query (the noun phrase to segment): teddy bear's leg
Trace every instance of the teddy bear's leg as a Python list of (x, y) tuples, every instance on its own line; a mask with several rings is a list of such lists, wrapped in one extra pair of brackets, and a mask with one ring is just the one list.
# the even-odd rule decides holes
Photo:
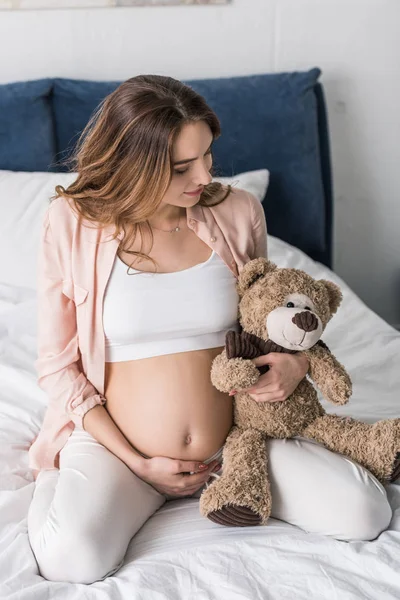
[(269, 517), (271, 509), (271, 498), (268, 478), (265, 436), (262, 432), (252, 429), (242, 430), (237, 427), (233, 427), (225, 443), (222, 458), (223, 474), (206, 488), (200, 497), (200, 513), (217, 524), (232, 526), (247, 526), (263, 524)]
[(326, 414), (316, 419), (303, 431), (301, 435), (311, 438), (325, 446), (329, 449), (343, 454), (365, 467), (383, 483), (387, 483), (394, 480), (399, 469), (400, 447), (400, 419), (381, 420), (373, 424), (363, 423), (352, 418)]

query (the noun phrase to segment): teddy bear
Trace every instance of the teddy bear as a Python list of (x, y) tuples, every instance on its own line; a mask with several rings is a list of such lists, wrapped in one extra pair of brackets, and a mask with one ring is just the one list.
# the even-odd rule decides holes
[[(219, 391), (227, 393), (235, 389), (234, 404), (234, 424), (225, 442), (222, 458), (222, 475), (216, 475), (212, 483), (207, 485), (200, 497), (200, 513), (215, 523), (231, 526), (264, 525), (270, 516), (272, 500), (268, 478), (266, 438), (290, 438), (298, 436), (316, 441), (332, 451), (341, 453), (365, 467), (382, 483), (393, 481), (400, 475), (400, 419), (381, 420), (371, 425), (354, 419), (326, 413), (310, 380), (318, 387), (325, 399), (336, 405), (345, 405), (352, 394), (352, 384), (349, 375), (320, 338), (328, 323), (339, 307), (342, 297), (340, 288), (332, 282), (325, 280), (316, 280), (302, 270), (291, 268), (279, 268), (266, 258), (257, 258), (247, 263), (242, 269), (237, 282), (239, 299), (238, 316), (240, 331), (229, 331), (226, 336), (224, 351), (215, 357), (211, 366), (211, 382)], [(308, 374), (286, 400), (281, 402), (256, 402), (245, 390), (255, 384), (267, 367), (257, 368), (252, 359), (270, 352), (305, 353), (309, 361)]]

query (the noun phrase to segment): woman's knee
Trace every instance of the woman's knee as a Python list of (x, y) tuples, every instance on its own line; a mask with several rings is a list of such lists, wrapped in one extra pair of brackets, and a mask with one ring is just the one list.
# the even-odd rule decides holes
[(47, 580), (74, 583), (90, 584), (103, 578), (118, 569), (122, 562), (126, 549), (122, 549), (118, 552), (106, 544), (99, 543), (95, 538), (88, 533), (83, 532), (75, 533), (71, 532), (63, 537), (59, 536), (50, 544), (45, 545), (34, 551), (40, 574)]
[(392, 513), (384, 487), (365, 469), (351, 460), (330, 451), (316, 443), (300, 439), (291, 440), (271, 440), (268, 445), (270, 478), (272, 497), (272, 516), (293, 524), (307, 531), (324, 535), (347, 541), (366, 540), (376, 539), (390, 524)]
[(329, 501), (327, 501), (326, 495), (322, 495), (318, 521), (313, 522), (314, 515), (308, 515), (312, 532), (321, 533), (342, 541), (371, 541), (377, 538), (389, 526), (392, 516), (392, 511), (384, 488), (371, 476), (366, 476), (364, 481), (357, 480), (356, 478), (351, 481), (342, 481), (343, 488), (335, 490), (331, 488)]
[(334, 536), (345, 541), (371, 541), (376, 539), (381, 533), (387, 529), (391, 521), (392, 515), (392, 510), (386, 495), (384, 489), (372, 483), (369, 485), (362, 485), (349, 491), (349, 497), (351, 493), (351, 501), (343, 506), (342, 510), (346, 509), (346, 517), (343, 521), (342, 528), (339, 527), (339, 536)]

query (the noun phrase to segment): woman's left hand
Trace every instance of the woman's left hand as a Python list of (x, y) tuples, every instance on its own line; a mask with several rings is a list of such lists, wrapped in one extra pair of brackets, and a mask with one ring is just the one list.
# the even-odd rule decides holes
[(262, 375), (260, 377), (256, 384), (245, 390), (256, 402), (273, 402), (284, 401), (290, 396), (307, 373), (309, 368), (309, 362), (306, 356), (302, 354), (269, 353), (252, 360), (256, 367), (269, 365), (269, 371)]

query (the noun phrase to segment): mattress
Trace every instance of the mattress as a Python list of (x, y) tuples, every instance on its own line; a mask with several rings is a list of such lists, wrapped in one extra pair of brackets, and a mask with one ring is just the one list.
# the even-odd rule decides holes
[[(287, 523), (271, 519), (266, 526), (243, 528), (222, 527), (200, 517), (197, 499), (180, 499), (168, 502), (146, 522), (130, 543), (122, 568), (111, 578), (89, 585), (48, 582), (40, 576), (27, 537), (27, 514), (34, 487), (33, 479), (27, 461), (29, 443), (39, 430), (46, 404), (46, 396), (37, 385), (34, 364), (36, 348), (36, 293), (29, 288), (0, 285), (0, 598), (10, 600), (79, 600), (84, 599), (193, 600), (338, 599), (342, 600), (371, 599), (398, 600), (400, 596), (400, 482), (386, 486), (394, 516), (388, 529), (372, 542), (343, 542), (327, 537), (307, 533)], [(400, 370), (400, 334), (369, 309), (345, 283), (326, 267), (312, 260), (296, 248), (269, 236), (269, 257), (279, 265), (301, 268), (316, 278), (330, 279), (341, 286), (344, 296), (343, 304), (322, 337), (353, 378), (354, 391), (349, 405), (337, 408), (321, 400), (327, 411), (356, 417), (368, 422), (399, 416)]]

